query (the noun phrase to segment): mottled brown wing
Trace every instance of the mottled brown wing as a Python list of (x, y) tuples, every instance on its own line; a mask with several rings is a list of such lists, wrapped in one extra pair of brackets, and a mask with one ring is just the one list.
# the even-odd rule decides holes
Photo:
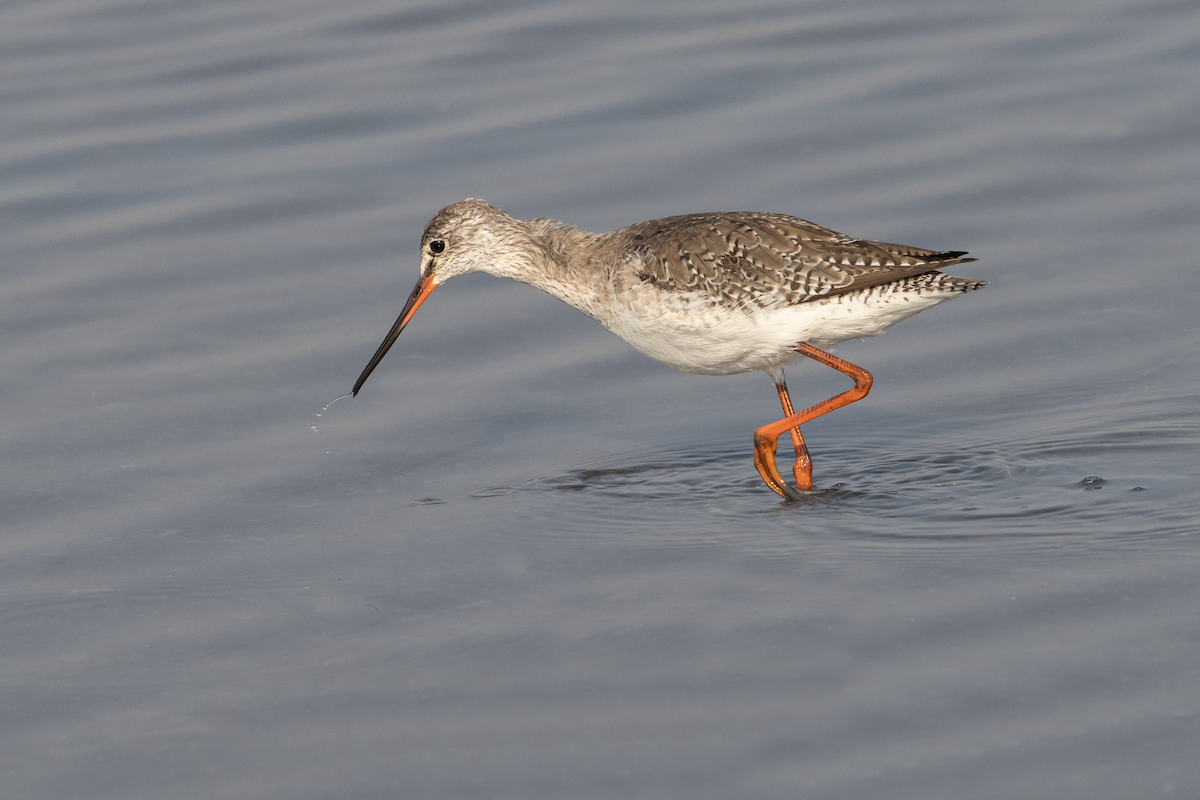
[(770, 306), (799, 303), (869, 287), (976, 259), (963, 259), (964, 252), (941, 252), (852, 238), (806, 221), (784, 215), (736, 212), (685, 215), (640, 223), (624, 230), (629, 247), (641, 257), (638, 278), (667, 291), (694, 292), (706, 295), (713, 301), (738, 306)]

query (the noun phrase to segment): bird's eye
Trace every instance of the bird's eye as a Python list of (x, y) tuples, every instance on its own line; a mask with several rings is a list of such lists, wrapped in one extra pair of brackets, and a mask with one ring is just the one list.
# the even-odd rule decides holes
[(434, 255), (441, 254), (445, 249), (445, 241), (438, 239), (436, 240), (431, 240), (428, 245), (429, 252)]

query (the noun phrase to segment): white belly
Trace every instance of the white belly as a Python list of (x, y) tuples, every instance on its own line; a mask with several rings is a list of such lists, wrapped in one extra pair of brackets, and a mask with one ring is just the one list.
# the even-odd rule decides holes
[(679, 371), (696, 374), (723, 375), (780, 367), (800, 357), (793, 347), (802, 341), (823, 350), (847, 340), (878, 335), (895, 323), (962, 293), (906, 290), (893, 284), (884, 285), (791, 306), (743, 310), (690, 301), (685, 293), (673, 297), (660, 292), (641, 297), (632, 294), (609, 319), (599, 320), (608, 328), (643, 353)]

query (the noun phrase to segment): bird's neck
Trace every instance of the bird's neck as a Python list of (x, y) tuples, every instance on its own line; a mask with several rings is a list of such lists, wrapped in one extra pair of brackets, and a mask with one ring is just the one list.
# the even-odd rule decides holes
[(535, 220), (513, 220), (519, 224), (518, 243), (494, 261), (489, 272), (534, 286), (596, 319), (605, 306), (604, 297), (613, 291), (608, 276), (611, 270), (594, 256), (596, 236), (556, 221), (539, 219)]

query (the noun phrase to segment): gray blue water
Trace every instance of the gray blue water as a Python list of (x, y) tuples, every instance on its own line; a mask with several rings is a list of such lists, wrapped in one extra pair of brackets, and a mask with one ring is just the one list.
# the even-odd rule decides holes
[[(11, 0), (0, 16), (0, 795), (27, 799), (315, 798), (1071, 798), (1190, 797), (1200, 794), (1200, 361), (1195, 321), (1200, 183), (1200, 7), (1188, 2), (869, 0), (800, 3), (297, 0)], [(871, 397), (806, 426), (817, 488), (801, 503), (780, 502), (752, 468), (751, 432), (779, 415), (773, 384), (761, 374), (716, 378), (677, 374), (640, 355), (581, 314), (531, 288), (479, 274), (455, 280), (430, 298), (357, 399), (343, 399), (415, 283), (420, 231), (438, 207), (473, 195), (520, 217), (552, 217), (598, 232), (653, 217), (709, 210), (782, 211), (864, 238), (970, 252), (981, 260), (955, 270), (991, 285), (836, 352), (875, 374)], [(788, 370), (798, 407), (844, 390), (846, 377), (812, 363)]]

